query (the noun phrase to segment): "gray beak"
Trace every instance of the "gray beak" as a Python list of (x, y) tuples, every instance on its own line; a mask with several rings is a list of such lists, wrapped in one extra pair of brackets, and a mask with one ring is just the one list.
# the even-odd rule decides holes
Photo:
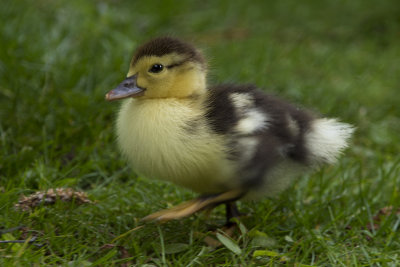
[(144, 93), (145, 89), (141, 88), (137, 86), (137, 74), (136, 74), (129, 77), (128, 77), (122, 82), (114, 89), (110, 91), (106, 94), (105, 99), (108, 101), (118, 100), (130, 97), (135, 97), (142, 96)]

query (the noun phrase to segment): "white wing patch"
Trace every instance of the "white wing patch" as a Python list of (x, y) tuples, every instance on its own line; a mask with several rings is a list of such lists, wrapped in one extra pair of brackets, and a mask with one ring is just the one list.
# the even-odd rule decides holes
[(254, 99), (253, 96), (247, 93), (233, 93), (229, 95), (230, 99), (235, 107), (238, 115), (240, 119), (239, 120), (234, 128), (235, 132), (242, 134), (251, 134), (259, 130), (266, 128), (268, 125), (268, 118), (267, 114), (261, 111), (255, 107)]
[(238, 133), (243, 134), (250, 134), (262, 129), (266, 128), (267, 124), (267, 118), (266, 114), (263, 113), (256, 109), (251, 109), (247, 111), (244, 114), (243, 118), (239, 120), (237, 126), (236, 124), (235, 129)]
[(255, 137), (241, 137), (238, 142), (239, 148), (242, 154), (241, 157), (242, 161), (246, 162), (249, 160), (251, 160), (255, 153), (259, 144), (259, 140)]
[(254, 106), (254, 99), (250, 94), (246, 93), (233, 93), (229, 95), (229, 97), (233, 103), (236, 108), (240, 110), (243, 110), (250, 107)]

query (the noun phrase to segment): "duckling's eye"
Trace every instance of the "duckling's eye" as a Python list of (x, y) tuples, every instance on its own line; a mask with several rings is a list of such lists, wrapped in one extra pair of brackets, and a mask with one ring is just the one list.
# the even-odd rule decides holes
[(161, 64), (154, 64), (149, 70), (149, 72), (156, 73), (157, 73), (161, 72), (164, 68), (165, 67)]

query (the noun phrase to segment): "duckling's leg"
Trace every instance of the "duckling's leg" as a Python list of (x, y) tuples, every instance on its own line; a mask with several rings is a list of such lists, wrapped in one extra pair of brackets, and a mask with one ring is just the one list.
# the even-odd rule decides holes
[(237, 218), (241, 216), (242, 215), (239, 211), (235, 202), (229, 202), (225, 204), (226, 206), (226, 226), (230, 226), (236, 223), (232, 222), (231, 221), (232, 218)]
[[(224, 203), (228, 204), (242, 197), (246, 193), (241, 190), (234, 190), (218, 194), (212, 195), (201, 196), (197, 198), (183, 203), (177, 206), (173, 207), (169, 209), (162, 210), (155, 213), (149, 215), (141, 220), (148, 221), (154, 220), (161, 221), (167, 221), (175, 219), (178, 219), (189, 216), (201, 210), (206, 209), (212, 209), (219, 205)], [(232, 211), (235, 212), (233, 207), (233, 210), (230, 210), (229, 216), (233, 215)]]

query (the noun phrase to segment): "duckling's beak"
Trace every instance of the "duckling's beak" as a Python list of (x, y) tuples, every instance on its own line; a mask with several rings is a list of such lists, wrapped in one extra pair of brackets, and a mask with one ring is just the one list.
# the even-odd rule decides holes
[(129, 77), (128, 77), (115, 88), (106, 94), (105, 99), (108, 101), (118, 100), (130, 97), (135, 97), (142, 96), (144, 93), (145, 89), (141, 88), (137, 86), (137, 74), (136, 74)]

